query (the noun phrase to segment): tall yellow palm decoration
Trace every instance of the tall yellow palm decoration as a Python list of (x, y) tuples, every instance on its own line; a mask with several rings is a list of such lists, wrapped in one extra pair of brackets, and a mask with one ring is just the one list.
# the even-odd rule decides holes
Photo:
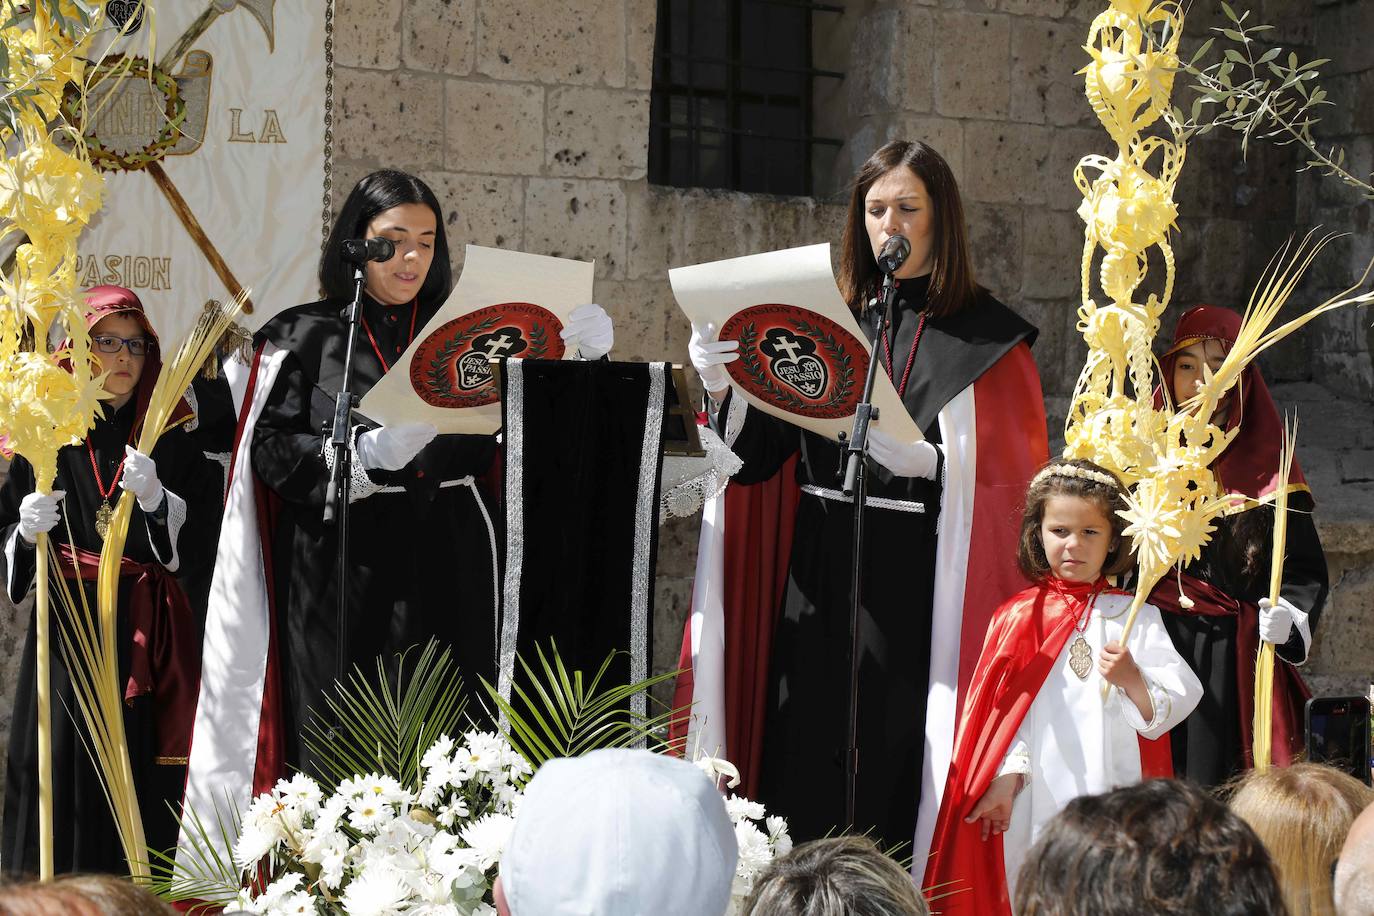
[[(1084, 70), (1087, 100), (1118, 149), (1114, 159), (1092, 154), (1079, 161), (1073, 177), (1084, 198), (1078, 212), (1086, 224), (1078, 327), (1089, 348), (1067, 419), (1065, 457), (1090, 459), (1118, 474), (1131, 490), (1125, 515), (1139, 573), (1134, 599), (1125, 626), (1124, 641), (1145, 598), (1171, 567), (1195, 560), (1211, 536), (1217, 516), (1243, 507), (1221, 493), (1210, 467), (1234, 437), (1210, 422), (1222, 397), (1238, 382), (1242, 369), (1262, 351), (1326, 310), (1374, 300), (1374, 293), (1354, 294), (1364, 281), (1277, 328), (1270, 329), (1306, 269), (1330, 237), (1285, 246), (1266, 271), (1247, 308), (1238, 339), (1216, 374), (1209, 374), (1196, 396), (1176, 408), (1167, 401), (1157, 409), (1152, 395), (1157, 383), (1151, 346), (1173, 291), (1176, 266), (1168, 235), (1178, 216), (1173, 194), (1187, 152), (1184, 137), (1168, 106), (1184, 19), (1181, 7), (1170, 0), (1113, 0), (1091, 24), (1085, 49), (1092, 59)], [(1152, 248), (1162, 264), (1162, 294), (1137, 295), (1148, 274)], [(1093, 282), (1106, 298), (1098, 303)]]
[[(15, 0), (0, 0), (0, 21), (12, 24), (0, 32), (6, 55), (10, 93), (21, 93), (25, 104), (10, 105), (11, 116), (0, 129), (6, 155), (0, 167), (0, 240), (21, 232), (28, 240), (16, 249), (11, 273), (0, 278), (0, 425), (6, 449), (23, 455), (33, 466), (38, 492), (50, 493), (56, 472), (56, 454), (62, 446), (79, 442), (89, 428), (102, 388), (99, 380), (91, 378), (89, 342), (85, 332), (83, 305), (76, 296), (77, 239), (100, 205), (103, 182), (86, 157), (81, 139), (57, 118), (64, 87), (81, 83), (89, 31), (78, 37), (52, 20), (48, 4), (34, 2), (30, 14)], [(39, 774), (40, 877), (52, 877), (52, 823), (50, 651), (47, 535), (38, 535), (36, 617)], [(50, 338), (64, 334), (63, 328), (72, 342), (58, 353), (50, 350)], [(65, 2), (55, 8), (77, 20), (76, 8)], [(58, 364), (66, 358), (75, 369), (67, 371)]]

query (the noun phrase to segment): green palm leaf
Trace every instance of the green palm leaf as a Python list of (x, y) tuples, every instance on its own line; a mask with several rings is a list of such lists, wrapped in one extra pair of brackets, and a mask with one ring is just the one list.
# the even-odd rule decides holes
[(212, 837), (211, 829), (194, 810), (188, 810), (182, 818), (182, 863), (178, 865), (176, 847), (167, 852), (150, 849), (150, 878), (147, 886), (150, 891), (166, 901), (198, 901), (186, 911), (193, 914), (217, 912), (235, 900), (241, 886), (240, 875), (233, 863), (220, 850), (231, 850), (241, 831), (241, 819), (227, 792), (223, 804), (217, 804), (214, 828), (217, 837)]
[(631, 684), (602, 688), (602, 682), (617, 653), (612, 651), (589, 680), (582, 671), (569, 671), (559, 655), (554, 643), (547, 654), (542, 647), (536, 647), (540, 669), (539, 673), (522, 657), (516, 659), (525, 676), (514, 681), (511, 700), (504, 699), (495, 687), (483, 679), (483, 685), (501, 717), (503, 736), (535, 769), (555, 757), (574, 757), (599, 749), (641, 745), (659, 754), (673, 749), (665, 736), (669, 727), (682, 717), (686, 710), (668, 710), (651, 715), (636, 714), (631, 709), (630, 699), (676, 677), (679, 672), (671, 671)]
[(447, 647), (441, 651), (437, 640), (429, 640), (413, 663), (408, 659), (414, 648), (393, 656), (376, 659), (376, 676), (369, 678), (356, 665), (347, 684), (336, 683), (324, 696), (325, 712), (314, 711), (303, 732), (305, 746), (315, 759), (316, 776), (330, 788), (349, 778), (372, 773), (392, 776), (409, 790), (418, 792), (421, 787), (419, 760), (441, 735), (461, 734), (467, 718), (462, 679)]

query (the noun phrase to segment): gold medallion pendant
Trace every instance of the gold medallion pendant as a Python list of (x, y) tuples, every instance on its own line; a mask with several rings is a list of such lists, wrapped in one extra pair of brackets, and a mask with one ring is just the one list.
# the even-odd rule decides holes
[(1073, 673), (1081, 680), (1086, 680), (1092, 666), (1092, 653), (1091, 646), (1083, 636), (1079, 635), (1070, 646), (1069, 665)]
[(113, 517), (113, 511), (108, 501), (103, 501), (96, 513), (95, 518), (95, 529), (102, 541), (106, 539)]

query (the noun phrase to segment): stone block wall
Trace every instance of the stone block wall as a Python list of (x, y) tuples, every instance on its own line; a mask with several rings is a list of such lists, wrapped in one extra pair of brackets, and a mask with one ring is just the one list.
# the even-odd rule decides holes
[[(963, 191), (979, 280), (1041, 328), (1036, 350), (1056, 440), (1084, 349), (1075, 327), (1082, 228), (1072, 167), (1086, 153), (1110, 153), (1106, 137), (1083, 97), (1081, 49), (1097, 0), (853, 0), (816, 30), (816, 66), (845, 72), (845, 79), (816, 81), (815, 132), (846, 140), (816, 200), (654, 187), (645, 178), (656, 0), (336, 0), (336, 84), (340, 86), (336, 206), (355, 178), (382, 164), (415, 170), (434, 186), (445, 206), (457, 269), (465, 242), (597, 260), (595, 296), (617, 319), (617, 356), (685, 361), (689, 328), (672, 299), (666, 269), (711, 259), (838, 239), (846, 181), (870, 151), (891, 138), (916, 137), (933, 144), (950, 162)], [(1176, 307), (1166, 317), (1167, 328), (1182, 309), (1203, 301), (1239, 306), (1287, 234), (1319, 221), (1358, 234), (1335, 246), (1295, 304), (1356, 277), (1373, 251), (1368, 204), (1356, 205), (1345, 190), (1295, 173), (1301, 164), (1293, 149), (1253, 144), (1244, 158), (1236, 136), (1213, 135), (1191, 144), (1178, 195)], [(1369, 172), (1374, 130), (1360, 104), (1374, 69), (1362, 37), (1374, 12), (1360, 0), (1254, 0), (1254, 16), (1303, 57), (1332, 57), (1333, 135), (1350, 145), (1355, 166)], [(1340, 500), (1374, 460), (1347, 426), (1315, 429), (1303, 439), (1331, 502), (1344, 502), (1340, 528), (1328, 537), (1342, 552), (1332, 561), (1342, 613), (1356, 629), (1369, 558), (1360, 551), (1373, 532), (1358, 527), (1360, 518), (1374, 518), (1374, 496)], [(1369, 316), (1337, 314), (1266, 358), (1265, 370), (1278, 381), (1318, 382), (1351, 399), (1348, 409), (1370, 413), (1374, 367), (1370, 364)], [(664, 526), (658, 571), (657, 667), (672, 666), (689, 599), (697, 524), (685, 519)], [(1329, 640), (1313, 664), (1357, 681), (1359, 665), (1348, 640)], [(1219, 3), (1194, 3), (1185, 45), (1194, 47), (1223, 20)]]

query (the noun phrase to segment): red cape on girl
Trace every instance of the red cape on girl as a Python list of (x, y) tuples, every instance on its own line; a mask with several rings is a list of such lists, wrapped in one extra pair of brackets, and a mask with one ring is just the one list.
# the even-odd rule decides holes
[[(1003, 861), (1003, 837), (998, 833), (983, 841), (979, 824), (963, 822), (994, 780), (1019, 727), (1069, 639), (1088, 599), (1100, 588), (1106, 594), (1127, 594), (1115, 589), (1103, 589), (1106, 580), (1081, 585), (1050, 579), (1017, 593), (995, 611), (968, 691), (922, 887), (939, 899), (942, 914), (966, 913), (981, 916), (1011, 913)], [(1168, 737), (1152, 741), (1140, 739), (1142, 777), (1172, 776)]]

